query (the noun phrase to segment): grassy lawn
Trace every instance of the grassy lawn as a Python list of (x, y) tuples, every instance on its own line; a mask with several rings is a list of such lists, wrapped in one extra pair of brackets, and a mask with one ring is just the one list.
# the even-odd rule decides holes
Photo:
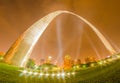
[(21, 72), (18, 70), (22, 70), (22, 68), (20, 68), (9, 65), (2, 63), (0, 63), (0, 83), (120, 83), (120, 60), (113, 62), (112, 63), (100, 66), (89, 68), (84, 69), (77, 71), (76, 72), (75, 76), (66, 76), (65, 78), (51, 77), (50, 76), (46, 77), (32, 76), (34, 75), (28, 76), (24, 75), (20, 76)]

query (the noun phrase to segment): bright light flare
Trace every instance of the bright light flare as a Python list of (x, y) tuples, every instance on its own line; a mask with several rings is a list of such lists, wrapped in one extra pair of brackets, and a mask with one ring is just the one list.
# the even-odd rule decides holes
[(54, 77), (55, 75), (55, 73), (52, 73), (51, 76)]
[(117, 58), (120, 59), (120, 55), (117, 55)]
[(64, 77), (65, 75), (64, 71), (63, 73), (62, 71), (61, 76)]
[(57, 73), (57, 75), (59, 78), (61, 74), (59, 73)]
[(70, 76), (70, 73), (68, 71), (67, 75)]
[(39, 76), (43, 76), (44, 74), (43, 73), (39, 73)]
[(27, 70), (24, 70), (22, 71), (24, 75), (25, 74), (27, 73)]
[(52, 56), (48, 56), (48, 59), (52, 59)]
[(36, 72), (32, 73), (35, 75), (38, 75), (38, 73)]
[(75, 75), (75, 72), (70, 73), (73, 75)]
[(45, 76), (47, 77), (51, 74), (48, 73), (46, 73)]

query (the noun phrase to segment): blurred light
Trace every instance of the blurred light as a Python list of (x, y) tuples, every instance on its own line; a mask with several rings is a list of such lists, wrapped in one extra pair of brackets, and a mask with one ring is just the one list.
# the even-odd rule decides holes
[(60, 74), (60, 73), (58, 73), (57, 75), (59, 78)]
[(76, 68), (79, 69), (80, 68), (77, 64)]
[(50, 59), (52, 59), (52, 56), (47, 57)]
[(93, 63), (91, 63), (90, 66), (93, 67), (96, 65)]
[(99, 61), (98, 64), (102, 65), (103, 63), (103, 61)]
[(110, 61), (108, 62), (112, 62), (112, 58), (110, 58), (106, 60)]
[(68, 77), (70, 74), (71, 73), (67, 73)]
[(3, 60), (5, 58), (1, 57), (0, 56), (0, 60)]
[(120, 55), (117, 55), (117, 58), (120, 59)]
[(81, 67), (86, 68), (86, 64), (85, 64)]
[(73, 75), (75, 75), (75, 72), (70, 73)]
[(32, 74), (36, 75), (39, 73), (35, 72)]
[(36, 70), (38, 67), (37, 65), (34, 66)]
[(65, 74), (64, 71), (63, 73), (62, 71), (61, 76), (63, 76), (64, 78)]
[(31, 71), (29, 72), (28, 73), (28, 74), (32, 74), (34, 72)]
[(110, 58), (110, 56), (107, 56), (107, 58)]
[(102, 62), (107, 63), (107, 61), (105, 60)]
[(54, 77), (56, 75), (53, 73), (50, 75)]
[(49, 76), (51, 74), (47, 73), (46, 72), (45, 76)]
[(23, 73), (26, 74), (27, 72), (27, 70), (23, 70)]
[(44, 70), (46, 71), (50, 68), (47, 67), (45, 67)]
[(40, 73), (39, 76), (43, 76), (43, 73)]

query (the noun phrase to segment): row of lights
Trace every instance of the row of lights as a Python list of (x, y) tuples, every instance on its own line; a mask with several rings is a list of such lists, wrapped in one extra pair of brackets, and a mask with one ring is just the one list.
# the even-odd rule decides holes
[[(25, 70), (21, 71), (23, 73), (20, 75), (29, 75), (27, 76), (32, 75), (34, 76), (45, 77), (43, 76), (48, 77), (61, 77), (70, 76), (74, 76), (75, 74), (75, 72), (60, 72), (54, 73), (56, 72), (52, 73), (49, 73), (45, 72), (47, 73), (43, 72), (37, 72)], [(112, 61), (120, 59), (120, 55), (114, 55), (110, 57), (109, 55), (106, 61), (105, 59), (98, 62), (99, 65), (102, 65), (108, 62), (112, 62)]]
[(115, 55), (111, 56), (107, 56), (107, 58), (103, 60), (98, 61), (98, 64), (101, 65), (106, 64), (106, 63), (115, 61), (120, 59), (120, 55)]
[(42, 77), (46, 76), (47, 77), (57, 77), (55, 76), (59, 77), (72, 76), (76, 75), (75, 74), (75, 72), (64, 72), (52, 73), (46, 73), (40, 72), (41, 73), (37, 72), (36, 72), (24, 70), (22, 71), (22, 75), (30, 75)]
[[(96, 63), (99, 65), (104, 65), (109, 64), (109, 63), (120, 59), (120, 55), (114, 55), (112, 56), (107, 56), (107, 58), (99, 61)], [(92, 65), (89, 67), (95, 67), (95, 64), (93, 63), (89, 64)], [(84, 64), (83, 68), (86, 68), (86, 64)]]

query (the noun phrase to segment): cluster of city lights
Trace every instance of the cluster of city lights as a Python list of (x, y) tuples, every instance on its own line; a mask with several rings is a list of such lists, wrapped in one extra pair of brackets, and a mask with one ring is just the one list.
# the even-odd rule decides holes
[[(75, 76), (76, 74), (76, 72), (74, 71), (68, 71), (70, 72), (64, 71), (59, 71), (53, 72), (55, 71), (51, 72), (46, 72), (42, 71), (44, 72), (40, 71), (36, 71), (25, 69), (24, 70), (20, 70), (21, 72), (20, 77), (22, 75), (23, 77), (23, 75), (27, 76), (31, 76), (36, 77), (34, 76), (43, 77), (56, 77), (60, 78), (61, 77), (62, 78), (71, 76)], [(109, 56), (108, 55), (106, 59), (98, 61), (97, 62), (98, 65), (104, 65), (108, 63), (108, 62), (112, 62), (120, 59), (120, 55), (119, 54), (117, 55)], [(95, 65), (93, 64), (91, 67), (92, 67)], [(91, 62), (91, 64), (92, 64), (92, 63)]]
[(23, 77), (23, 75), (27, 76), (31, 76), (35, 77), (33, 76), (44, 77), (58, 77), (59, 78), (60, 77), (65, 78), (63, 77), (75, 76), (75, 72), (62, 72), (64, 71), (60, 72), (55, 72), (51, 73), (47, 72), (37, 72), (26, 70), (22, 70), (24, 71), (20, 71), (22, 72), (21, 74)]
[(120, 54), (116, 55), (108, 56), (106, 58), (95, 62), (91, 62), (88, 67), (87, 64), (85, 64), (80, 67), (77, 65), (76, 65), (74, 69), (82, 69), (90, 67), (103, 66), (104, 66), (118, 60), (120, 60)]
[(112, 62), (120, 59), (120, 55), (114, 55), (110, 56), (107, 56), (107, 58), (103, 60), (98, 61), (99, 66), (100, 65), (105, 64), (108, 62)]

